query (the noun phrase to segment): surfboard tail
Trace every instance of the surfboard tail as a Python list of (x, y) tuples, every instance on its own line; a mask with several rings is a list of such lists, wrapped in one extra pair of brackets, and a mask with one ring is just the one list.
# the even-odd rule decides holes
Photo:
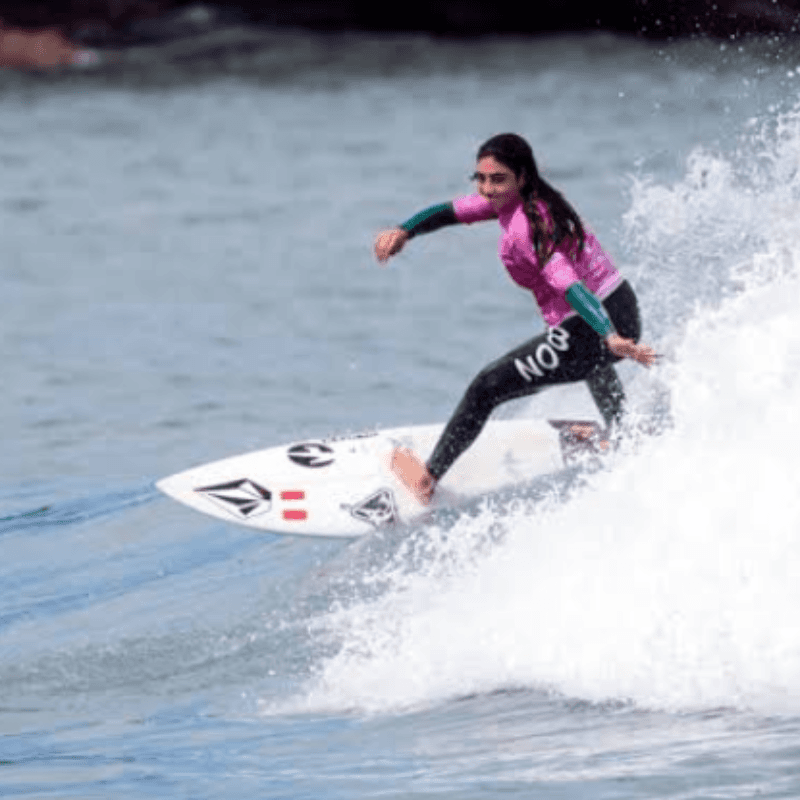
[(549, 424), (555, 428), (558, 432), (564, 463), (568, 465), (584, 459), (588, 456), (598, 456), (607, 453), (611, 446), (606, 429), (595, 421), (573, 420), (549, 420)]

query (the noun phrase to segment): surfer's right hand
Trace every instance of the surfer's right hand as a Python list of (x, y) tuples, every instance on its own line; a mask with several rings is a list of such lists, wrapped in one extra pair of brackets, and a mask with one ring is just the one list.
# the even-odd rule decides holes
[(392, 256), (399, 252), (408, 240), (409, 234), (403, 228), (395, 228), (390, 230), (384, 231), (378, 234), (375, 241), (375, 254), (379, 263), (384, 263)]

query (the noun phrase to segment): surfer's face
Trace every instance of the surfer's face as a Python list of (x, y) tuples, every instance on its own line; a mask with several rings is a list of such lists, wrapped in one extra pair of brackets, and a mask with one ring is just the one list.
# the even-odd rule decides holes
[(479, 193), (488, 200), (496, 211), (510, 203), (519, 200), (521, 196), (521, 189), (524, 184), (524, 178), (516, 176), (512, 169), (498, 161), (492, 156), (486, 156), (478, 160), (476, 172), (473, 177), (477, 182), (477, 188)]

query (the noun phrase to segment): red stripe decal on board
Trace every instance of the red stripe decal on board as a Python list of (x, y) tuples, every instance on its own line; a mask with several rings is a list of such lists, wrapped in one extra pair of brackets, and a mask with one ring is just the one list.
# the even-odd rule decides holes
[(307, 519), (307, 512), (304, 510), (283, 510), (283, 518), (286, 520), (298, 520), (298, 521)]
[(301, 500), (305, 499), (305, 491), (283, 491), (280, 496), (282, 500)]

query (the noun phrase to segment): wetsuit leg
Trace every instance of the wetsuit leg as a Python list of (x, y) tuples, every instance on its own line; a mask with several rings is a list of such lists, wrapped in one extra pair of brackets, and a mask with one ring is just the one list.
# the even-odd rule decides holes
[(442, 434), (427, 465), (429, 471), (438, 481), (454, 462), (476, 439), (495, 407), (500, 404), (519, 396), (536, 393), (540, 388), (534, 384), (529, 386), (521, 385), (519, 377), (515, 377), (508, 365), (513, 359), (510, 354), (485, 368), (471, 383)]
[[(628, 281), (623, 281), (608, 297), (603, 300), (603, 305), (612, 321), (617, 332), (621, 336), (638, 342), (641, 336), (641, 323), (636, 296)], [(609, 353), (613, 361), (623, 360), (618, 357), (613, 356)]]
[(582, 380), (599, 361), (605, 348), (597, 334), (578, 316), (567, 321), (564, 325), (552, 328), (511, 351), (482, 370), (471, 383), (460, 403), (444, 430), (427, 464), (429, 472), (437, 479), (441, 478), (454, 462), (475, 440), (494, 409), (502, 403), (534, 394), (548, 386)]
[[(434, 478), (440, 479), (460, 455), (474, 442), (494, 409), (505, 402), (534, 394), (549, 386), (583, 380), (597, 372), (589, 389), (605, 419), (608, 413), (615, 419), (621, 415), (624, 393), (612, 365), (619, 359), (609, 352), (598, 335), (579, 317), (571, 317), (560, 326), (552, 328), (515, 349), (482, 370), (470, 385), (442, 434), (426, 466)], [(620, 335), (639, 340), (639, 326), (635, 295), (624, 281), (603, 303)]]
[(624, 407), (625, 393), (621, 382), (613, 365), (606, 365), (594, 369), (588, 376), (586, 380), (590, 393), (608, 428), (619, 425), (624, 413)]
[[(611, 363), (599, 364), (590, 372), (586, 379), (590, 393), (608, 428), (620, 425), (624, 413), (625, 391), (612, 363), (623, 360), (612, 356)], [(638, 342), (641, 334), (641, 325), (635, 293), (627, 282), (623, 282), (603, 303), (617, 330), (620, 335)]]

